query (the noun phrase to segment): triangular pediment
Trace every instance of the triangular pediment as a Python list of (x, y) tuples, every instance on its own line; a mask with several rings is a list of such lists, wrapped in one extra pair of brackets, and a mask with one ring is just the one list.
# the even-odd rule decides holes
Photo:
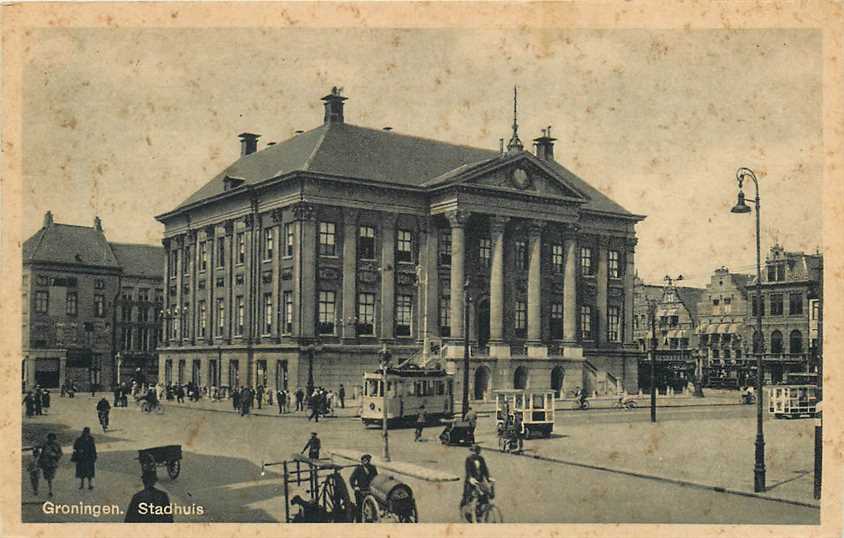
[(558, 174), (540, 160), (529, 154), (523, 153), (513, 158), (473, 170), (465, 175), (460, 182), (480, 186), (550, 197), (585, 200), (585, 196), (570, 185)]

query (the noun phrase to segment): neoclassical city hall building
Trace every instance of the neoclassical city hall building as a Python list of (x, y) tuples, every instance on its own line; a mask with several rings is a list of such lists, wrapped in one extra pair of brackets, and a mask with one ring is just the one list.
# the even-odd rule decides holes
[(638, 355), (632, 338), (635, 225), (640, 220), (555, 161), (550, 128), (534, 140), (535, 154), (524, 150), (515, 117), (510, 142), (496, 150), (468, 147), (345, 123), (344, 98), (335, 88), (324, 99), (324, 122), (318, 127), (258, 151), (258, 134), (240, 134), (242, 157), (172, 210), (156, 217), (165, 225), (164, 244), (166, 251), (164, 338), (159, 351), (160, 380), (229, 388), (244, 385), (294, 389), (306, 386), (310, 370), (315, 384), (335, 389), (342, 383), (351, 395), (362, 382), (362, 374), (378, 367), (379, 351), (386, 345), (395, 360), (437, 365), (455, 373), (455, 393), (461, 392), (465, 335), (469, 340), (471, 397), (490, 398), (493, 390), (513, 388), (573, 390), (580, 385), (599, 392), (636, 391)]

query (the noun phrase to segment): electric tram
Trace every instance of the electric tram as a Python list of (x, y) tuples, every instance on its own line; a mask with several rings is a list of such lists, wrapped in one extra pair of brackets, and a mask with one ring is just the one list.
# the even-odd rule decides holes
[(444, 370), (435, 368), (425, 368), (413, 365), (409, 365), (396, 368), (388, 368), (386, 372), (386, 392), (382, 371), (364, 374), (360, 416), (364, 425), (382, 424), (386, 414), (388, 426), (414, 423), (423, 407), (429, 422), (438, 424), (441, 418), (451, 418), (454, 410), (453, 375), (447, 374)]

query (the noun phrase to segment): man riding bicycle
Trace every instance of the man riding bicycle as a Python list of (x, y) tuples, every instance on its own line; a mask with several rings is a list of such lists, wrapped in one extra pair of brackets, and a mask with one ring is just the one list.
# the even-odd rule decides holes
[(107, 399), (104, 396), (98, 403), (96, 407), (97, 412), (99, 421), (102, 427), (104, 432), (107, 430), (109, 422), (109, 415), (111, 407)]
[(463, 497), (460, 504), (461, 508), (483, 496), (494, 497), (494, 492), (491, 483), (492, 482), (486, 462), (481, 453), (481, 447), (477, 444), (473, 444), (470, 448), (471, 454), (465, 459), (465, 475)]
[(586, 390), (578, 386), (575, 392), (575, 397), (579, 407), (582, 408), (586, 407), (587, 395)]

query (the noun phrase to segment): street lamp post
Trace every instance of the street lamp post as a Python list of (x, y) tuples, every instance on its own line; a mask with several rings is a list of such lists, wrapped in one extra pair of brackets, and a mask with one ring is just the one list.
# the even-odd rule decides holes
[(315, 353), (321, 351), (322, 346), (311, 342), (305, 349), (308, 354), (308, 377), (306, 389), (307, 389), (307, 401), (310, 402), (315, 387), (313, 367), (313, 362)]
[(388, 423), (387, 404), (387, 380), (388, 368), (391, 357), (391, 354), (388, 350), (385, 343), (379, 353), (382, 376), (382, 434), (384, 442), (383, 449), (383, 460), (387, 462), (392, 461), (390, 460), (389, 445)]
[(651, 331), (650, 354), (650, 419), (652, 423), (656, 423), (656, 337), (655, 322), (657, 302), (653, 300), (648, 302)]
[(756, 285), (756, 334), (758, 339), (754, 342), (756, 349), (757, 374), (756, 379), (757, 407), (757, 432), (755, 444), (754, 487), (754, 492), (764, 492), (766, 488), (765, 448), (763, 426), (763, 367), (764, 339), (762, 335), (761, 264), (760, 227), (760, 200), (758, 180), (754, 173), (751, 169), (743, 167), (737, 170), (736, 175), (739, 189), (737, 203), (731, 210), (732, 213), (742, 214), (751, 212), (751, 208), (745, 203), (745, 196), (742, 189), (745, 177), (749, 177), (753, 181), (755, 189), (755, 197), (753, 201), (756, 209), (755, 229), (756, 233), (756, 270), (757, 274)]
[(468, 277), (464, 283), (464, 323), (463, 330), (464, 334), (463, 375), (463, 397), (461, 410), (462, 418), (467, 415), (469, 408), (469, 319), (471, 299), (469, 292), (470, 282)]

